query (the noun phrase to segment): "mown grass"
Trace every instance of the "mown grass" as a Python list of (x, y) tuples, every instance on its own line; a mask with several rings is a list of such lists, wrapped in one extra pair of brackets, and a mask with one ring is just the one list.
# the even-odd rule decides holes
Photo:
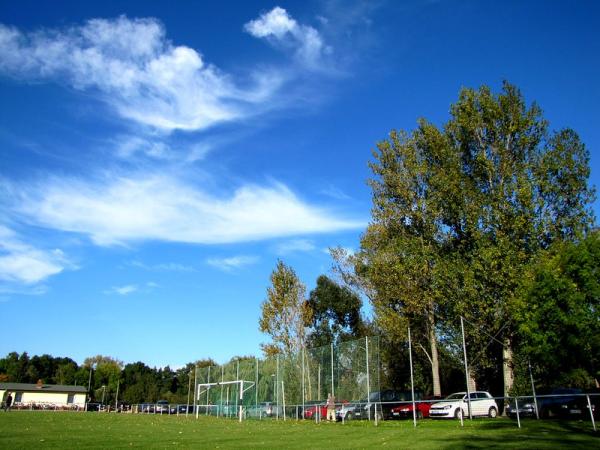
[(205, 448), (355, 448), (381, 447), (421, 449), (486, 448), (600, 448), (600, 433), (594, 433), (590, 422), (523, 421), (522, 428), (518, 429), (515, 422), (507, 419), (466, 421), (463, 429), (458, 421), (421, 421), (415, 430), (411, 421), (394, 421), (380, 423), (377, 427), (368, 422), (328, 423), (315, 424), (309, 421), (248, 420), (242, 423), (232, 420), (201, 416), (198, 420), (190, 417), (94, 413), (12, 411), (8, 413), (0, 413), (0, 449), (37, 448)]

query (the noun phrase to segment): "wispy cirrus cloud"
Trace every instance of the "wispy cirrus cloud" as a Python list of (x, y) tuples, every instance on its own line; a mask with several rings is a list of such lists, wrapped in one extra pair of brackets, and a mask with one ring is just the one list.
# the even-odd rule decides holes
[(129, 265), (146, 270), (151, 271), (179, 272), (194, 272), (198, 271), (194, 267), (177, 263), (164, 263), (148, 265), (140, 261), (135, 260), (130, 262)]
[(24, 32), (16, 28), (0, 24), (0, 72), (26, 81), (52, 80), (96, 94), (121, 116), (141, 124), (165, 131), (179, 130), (202, 130), (219, 123), (245, 118), (260, 112), (284, 81), (277, 71), (249, 71), (246, 79), (239, 82), (206, 61), (197, 50), (183, 45), (177, 46), (167, 39), (165, 29), (161, 22), (153, 18), (131, 19), (121, 16), (115, 19), (90, 19), (84, 25), (61, 29), (43, 29), (31, 32)]
[(333, 211), (304, 202), (284, 185), (276, 183), (268, 186), (246, 185), (240, 187), (228, 196), (217, 196), (173, 176), (141, 174), (137, 176), (104, 178), (93, 181), (76, 178), (64, 179), (53, 179), (25, 185), (10, 184), (11, 198), (6, 200), (13, 214), (30, 223), (57, 230), (86, 234), (98, 245), (109, 245), (148, 240), (210, 244), (242, 242), (290, 236), (332, 232), (362, 228), (364, 221), (338, 217)]
[[(59, 249), (46, 250), (37, 248), (25, 242), (12, 230), (5, 226), (0, 225), (0, 281), (11, 283), (18, 285), (33, 285), (41, 282), (52, 276), (60, 273), (67, 268), (72, 268), (74, 267), (67, 259), (63, 252)], [(11, 291), (14, 292), (14, 287), (10, 287), (4, 286), (7, 292)]]
[(119, 286), (114, 286), (104, 291), (104, 294), (109, 295), (115, 295), (126, 296), (138, 292), (149, 292), (159, 286), (157, 283), (151, 281), (141, 285), (137, 284), (130, 284)]
[(276, 253), (280, 255), (284, 255), (297, 252), (308, 252), (313, 250), (316, 248), (314, 242), (310, 240), (306, 239), (295, 239), (283, 242), (278, 244), (275, 249)]
[(322, 68), (322, 60), (325, 55), (331, 53), (331, 47), (325, 44), (322, 36), (316, 29), (308, 25), (304, 25), (297, 22), (284, 8), (279, 7), (275, 7), (268, 12), (264, 13), (258, 18), (250, 21), (244, 25), (245, 31), (257, 38), (267, 39), (271, 43), (277, 47), (293, 51), (296, 59), (300, 63), (310, 69), (318, 69)]
[(206, 263), (221, 270), (228, 272), (239, 268), (257, 263), (260, 260), (257, 256), (240, 255), (236, 256), (221, 258), (207, 258)]
[(136, 285), (125, 285), (121, 286), (115, 286), (103, 292), (106, 294), (117, 294), (123, 296), (136, 292), (140, 288)]

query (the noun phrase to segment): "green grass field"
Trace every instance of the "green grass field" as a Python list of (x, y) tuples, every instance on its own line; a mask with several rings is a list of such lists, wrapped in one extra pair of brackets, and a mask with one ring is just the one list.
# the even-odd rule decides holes
[(191, 417), (87, 413), (13, 411), (9, 413), (0, 412), (0, 449), (33, 448), (174, 448), (355, 448), (382, 447), (420, 449), (483, 448), (600, 448), (600, 432), (594, 433), (590, 422), (523, 421), (521, 430), (517, 428), (515, 422), (507, 419), (466, 421), (463, 429), (458, 421), (421, 421), (415, 430), (411, 421), (382, 422), (377, 428), (373, 423), (355, 421), (344, 424), (265, 420), (249, 420), (242, 423), (233, 420), (202, 417), (197, 421)]

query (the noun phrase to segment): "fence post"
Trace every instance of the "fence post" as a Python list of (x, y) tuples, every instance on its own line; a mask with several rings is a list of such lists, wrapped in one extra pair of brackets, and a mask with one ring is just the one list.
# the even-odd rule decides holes
[(517, 417), (517, 420), (518, 428), (521, 428), (520, 418), (518, 402), (518, 397), (515, 397), (515, 405)]
[(412, 347), (410, 327), (409, 325), (408, 329), (408, 333), (409, 355), (410, 368), (411, 390), (412, 401), (413, 413), (413, 423), (415, 428), (417, 426), (416, 413), (416, 408), (414, 395), (414, 379), (413, 372), (412, 351)]
[(536, 419), (540, 420), (539, 419), (539, 413), (537, 400), (534, 381), (532, 374), (532, 370), (531, 367), (530, 360), (528, 360), (528, 366), (531, 384), (534, 401), (535, 411), (536, 415)]
[(463, 317), (461, 315), (460, 317), (462, 336), (463, 348), (466, 383), (467, 400), (468, 402), (469, 417), (472, 421), (471, 399), (470, 397), (469, 380), (469, 376), (467, 358), (465, 338), (464, 329)]
[(588, 407), (590, 414), (591, 419), (594, 431), (596, 432), (596, 427), (593, 412), (589, 394), (586, 394), (587, 399)]
[(331, 391), (332, 397), (335, 397), (334, 384), (334, 350), (333, 341), (331, 344), (331, 359), (330, 357), (331, 363)]
[(368, 337), (365, 337), (366, 360), (367, 382), (367, 405), (369, 405), (368, 414), (368, 420), (371, 420), (370, 401), (370, 379), (369, 362), (368, 341)]

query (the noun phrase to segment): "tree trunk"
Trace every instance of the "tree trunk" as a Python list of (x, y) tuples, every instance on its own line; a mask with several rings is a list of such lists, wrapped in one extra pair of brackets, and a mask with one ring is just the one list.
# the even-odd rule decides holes
[[(513, 362), (513, 356), (512, 347), (509, 338), (505, 338), (502, 351), (503, 355), (503, 370), (504, 392), (504, 397), (508, 397), (511, 390), (513, 386), (514, 381)], [(506, 406), (509, 402), (505, 402)]]
[(433, 394), (436, 398), (441, 396), (441, 391), (439, 369), (439, 362), (437, 346), (437, 340), (435, 332), (435, 318), (433, 314), (433, 307), (429, 308), (427, 320), (428, 319), (429, 336), (431, 355), (432, 374), (433, 386)]

